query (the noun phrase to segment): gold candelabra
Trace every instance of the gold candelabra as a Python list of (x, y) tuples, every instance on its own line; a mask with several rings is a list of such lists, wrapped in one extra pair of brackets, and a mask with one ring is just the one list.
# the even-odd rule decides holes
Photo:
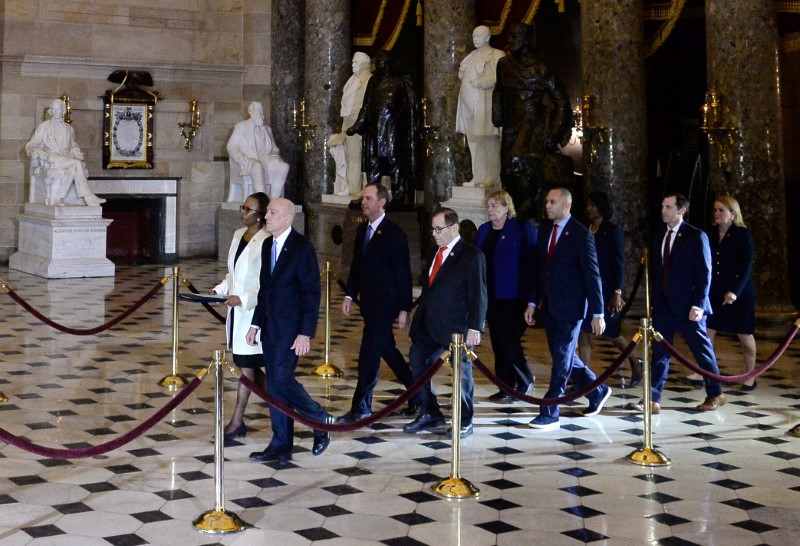
[(202, 126), (201, 119), (201, 114), (198, 107), (198, 101), (193, 99), (189, 101), (190, 109), (190, 118), (189, 122), (180, 122), (177, 124), (181, 129), (181, 136), (184, 140), (184, 149), (191, 151), (194, 137), (196, 136), (196, 131)]
[(425, 149), (426, 157), (431, 157), (433, 150), (433, 144), (439, 137), (439, 126), (433, 126), (429, 124), (427, 107), (428, 99), (423, 97), (421, 100), (422, 114), (422, 120), (421, 135), (425, 143)]
[(71, 124), (71, 111), (70, 98), (68, 94), (65, 94), (60, 97), (63, 102), (64, 102), (65, 110), (63, 119), (66, 123)]
[(717, 166), (724, 171), (728, 171), (735, 143), (735, 139), (739, 130), (730, 119), (730, 114), (726, 115), (721, 105), (721, 98), (717, 91), (712, 89), (705, 94), (705, 99), (701, 109), (701, 130), (707, 137), (710, 146), (714, 147), (717, 152)]
[(597, 150), (599, 145), (605, 143), (605, 135), (609, 128), (596, 124), (596, 109), (598, 101), (598, 96), (585, 93), (579, 101), (574, 110), (575, 120), (575, 126), (580, 130), (580, 139), (582, 144), (588, 144), (589, 148), (588, 162), (591, 163), (597, 159)]
[(308, 124), (306, 118), (306, 102), (305, 98), (301, 98), (299, 105), (299, 110), (296, 103), (293, 103), (292, 109), (293, 129), (297, 131), (297, 137), (303, 140), (304, 146), (304, 151), (308, 152), (313, 149), (313, 146), (317, 125)]

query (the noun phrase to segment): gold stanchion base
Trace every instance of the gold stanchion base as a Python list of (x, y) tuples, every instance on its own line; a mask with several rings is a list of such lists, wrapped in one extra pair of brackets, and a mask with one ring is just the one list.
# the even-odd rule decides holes
[(4, 393), (0, 392), (0, 403), (4, 403), (8, 401), (8, 398)]
[(671, 464), (671, 460), (667, 456), (652, 448), (644, 448), (644, 447), (631, 453), (625, 457), (625, 460), (633, 464), (637, 464), (643, 466), (667, 466)]
[(472, 484), (469, 480), (457, 477), (451, 477), (441, 480), (431, 488), (434, 493), (441, 496), (454, 499), (471, 498), (477, 498), (479, 495), (479, 489)]
[(179, 375), (168, 375), (161, 379), (158, 383), (159, 386), (167, 388), (170, 390), (178, 390), (184, 388), (188, 383), (186, 379)]
[(235, 514), (226, 510), (209, 510), (193, 521), (193, 526), (198, 530), (204, 533), (227, 533), (240, 532), (246, 528), (246, 524)]
[(343, 372), (339, 368), (331, 364), (324, 364), (315, 369), (314, 374), (325, 378), (332, 377), (343, 377)]
[[(794, 436), (799, 437), (800, 437), (800, 424), (798, 424), (788, 431), (788, 433)], [(3, 402), (6, 400), (2, 400)]]

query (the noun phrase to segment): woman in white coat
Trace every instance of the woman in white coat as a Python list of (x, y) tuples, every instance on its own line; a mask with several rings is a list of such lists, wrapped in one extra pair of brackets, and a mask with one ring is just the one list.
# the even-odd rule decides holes
[[(245, 338), (252, 321), (253, 313), (257, 303), (261, 262), (261, 247), (268, 234), (265, 229), (265, 216), (269, 200), (268, 196), (261, 191), (249, 196), (241, 207), (241, 221), (245, 226), (234, 233), (227, 260), (228, 273), (223, 281), (213, 289), (212, 293), (227, 296), (225, 303), (229, 308), (226, 325), (227, 347), (232, 353), (234, 362), (245, 376), (260, 385), (264, 385), (262, 348), (260, 343), (255, 346), (248, 345)], [(250, 392), (241, 382), (238, 387), (236, 405), (230, 421), (225, 428), (224, 440), (226, 444), (236, 439), (246, 437), (246, 430), (243, 420)], [(255, 373), (259, 371), (259, 380), (255, 380)]]

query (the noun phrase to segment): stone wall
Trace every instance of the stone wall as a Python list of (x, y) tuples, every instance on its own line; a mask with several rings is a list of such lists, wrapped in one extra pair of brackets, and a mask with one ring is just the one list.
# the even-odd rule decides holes
[[(21, 213), (28, 191), (29, 162), (23, 148), (38, 123), (44, 119), (45, 108), (52, 99), (68, 93), (71, 100), (73, 124), (91, 176), (159, 176), (180, 177), (178, 212), (178, 257), (216, 255), (215, 220), (217, 204), (227, 195), (227, 166), (225, 144), (236, 121), (241, 120), (251, 99), (262, 101), (269, 120), (271, 2), (247, 2), (243, 0), (103, 0), (63, 2), (56, 0), (7, 0), (0, 3), (0, 158), (0, 260), (6, 261), (17, 245), (17, 229), (14, 215)], [(154, 170), (102, 170), (102, 94), (117, 86), (106, 79), (112, 71), (127, 68), (150, 71), (160, 98), (155, 109)], [(177, 122), (188, 121), (189, 99), (198, 99), (203, 120), (191, 152), (184, 149)]]

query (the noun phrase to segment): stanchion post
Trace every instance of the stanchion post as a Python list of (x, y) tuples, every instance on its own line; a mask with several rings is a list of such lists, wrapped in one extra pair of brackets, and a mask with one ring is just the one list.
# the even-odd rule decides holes
[(165, 387), (171, 390), (176, 390), (183, 388), (187, 385), (187, 380), (178, 374), (178, 337), (179, 327), (178, 323), (179, 319), (178, 296), (179, 290), (180, 266), (173, 266), (173, 280), (172, 313), (172, 373), (159, 381), (159, 386)]
[(315, 375), (327, 378), (336, 377), (342, 377), (344, 372), (330, 362), (331, 316), (330, 318), (331, 306), (331, 279), (332, 271), (330, 266), (330, 262), (326, 262), (325, 270), (321, 273), (325, 276), (325, 346), (324, 363), (314, 370)]
[(229, 533), (243, 531), (247, 525), (234, 513), (224, 510), (224, 476), (223, 472), (224, 450), (223, 425), (224, 421), (223, 390), (224, 369), (227, 365), (224, 350), (214, 350), (213, 355), (213, 363), (215, 374), (215, 384), (214, 388), (215, 400), (215, 454), (214, 458), (215, 466), (215, 508), (205, 512), (193, 521), (193, 526), (198, 530), (205, 533)]
[[(0, 281), (0, 289), (1, 289), (7, 293), (9, 293), (10, 289), (7, 284), (3, 281)], [(0, 403), (6, 403), (8, 400), (8, 398), (4, 393), (0, 392)]]
[(462, 360), (465, 354), (464, 337), (459, 332), (452, 335), (450, 360), (453, 374), (451, 431), (452, 435), (452, 452), (451, 473), (449, 478), (443, 479), (432, 486), (432, 492), (449, 499), (477, 498), (480, 490), (468, 480), (460, 477), (460, 459), (461, 397), (461, 376)]

